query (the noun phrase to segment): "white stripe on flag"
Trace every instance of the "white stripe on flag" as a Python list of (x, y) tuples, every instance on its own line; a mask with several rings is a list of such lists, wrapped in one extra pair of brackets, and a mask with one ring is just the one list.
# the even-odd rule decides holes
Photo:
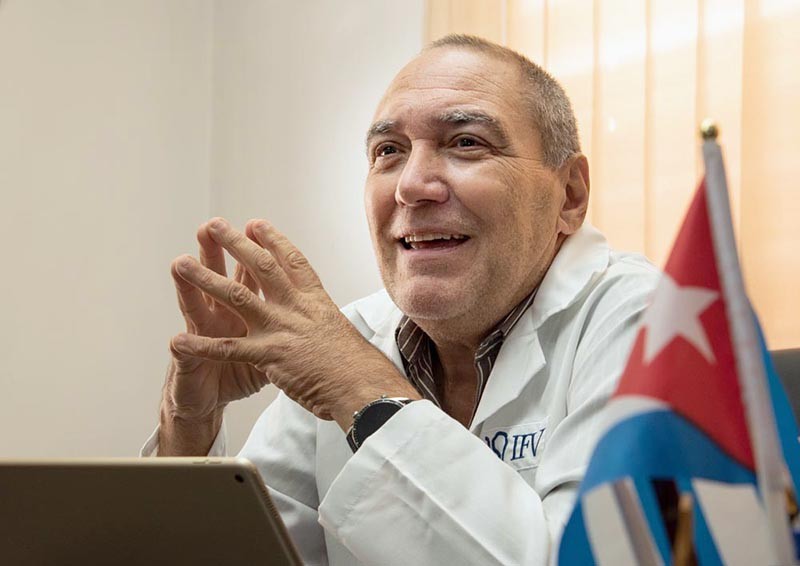
[(647, 412), (668, 410), (669, 406), (665, 402), (649, 397), (638, 395), (626, 395), (628, 394), (612, 398), (601, 413), (598, 425), (596, 430), (597, 438), (601, 438), (607, 434), (610, 429), (627, 419)]
[(614, 483), (601, 485), (587, 493), (582, 500), (582, 509), (585, 526), (595, 560), (598, 566), (638, 565), (645, 566), (661, 566), (663, 562), (656, 548), (632, 481), (627, 478)]
[(769, 564), (771, 560), (771, 552), (765, 514), (754, 486), (749, 484), (727, 484), (697, 478), (691, 482), (711, 534), (723, 563), (727, 565), (751, 566), (757, 564)]
[(637, 558), (637, 564), (641, 566), (663, 566), (663, 561), (657, 549), (633, 481), (628, 477), (614, 483), (614, 489), (632, 539)]

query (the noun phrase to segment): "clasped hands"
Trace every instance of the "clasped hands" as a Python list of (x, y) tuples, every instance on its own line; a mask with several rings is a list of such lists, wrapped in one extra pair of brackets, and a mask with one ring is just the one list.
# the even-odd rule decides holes
[[(335, 420), (345, 431), (351, 425), (353, 412), (382, 395), (420, 397), (389, 359), (367, 342), (342, 314), (326, 292), (304, 255), (285, 237), (264, 220), (249, 221), (244, 233), (235, 230), (222, 218), (214, 218), (199, 228), (200, 259), (182, 255), (172, 263), (172, 273), (187, 329), (170, 341), (173, 358), (165, 386), (162, 414), (189, 424), (221, 420), (222, 409), (230, 402), (251, 395), (270, 382), (320, 419)], [(224, 256), (225, 250), (238, 262), (233, 278), (227, 277)]]

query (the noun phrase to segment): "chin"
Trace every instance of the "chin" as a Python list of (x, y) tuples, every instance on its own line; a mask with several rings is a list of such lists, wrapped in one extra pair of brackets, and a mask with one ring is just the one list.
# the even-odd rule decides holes
[(415, 320), (443, 320), (452, 319), (464, 314), (469, 308), (470, 301), (466, 300), (468, 294), (462, 289), (456, 289), (446, 285), (433, 286), (427, 285), (422, 288), (418, 286), (410, 285), (388, 291), (393, 300), (403, 313)]

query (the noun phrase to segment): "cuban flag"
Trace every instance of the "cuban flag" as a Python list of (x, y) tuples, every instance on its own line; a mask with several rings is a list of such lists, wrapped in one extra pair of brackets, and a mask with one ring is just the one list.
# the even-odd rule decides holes
[(796, 480), (800, 477), (800, 448), (795, 420), (768, 353), (755, 316), (746, 297), (738, 266), (720, 149), (714, 140), (704, 142), (706, 175), (694, 197), (640, 329), (619, 384), (607, 408), (608, 426), (596, 447), (580, 489), (577, 503), (562, 535), (558, 556), (559, 565), (596, 564), (604, 565), (717, 564), (767, 565), (797, 563), (797, 554), (792, 521), (797, 512), (794, 497)]

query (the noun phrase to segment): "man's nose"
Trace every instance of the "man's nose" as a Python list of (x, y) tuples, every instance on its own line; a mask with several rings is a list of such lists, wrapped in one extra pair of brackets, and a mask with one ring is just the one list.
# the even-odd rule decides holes
[(444, 178), (444, 163), (433, 148), (424, 146), (413, 148), (404, 166), (396, 187), (395, 199), (398, 204), (409, 206), (418, 206), (430, 203), (443, 203), (449, 198), (449, 190)]

